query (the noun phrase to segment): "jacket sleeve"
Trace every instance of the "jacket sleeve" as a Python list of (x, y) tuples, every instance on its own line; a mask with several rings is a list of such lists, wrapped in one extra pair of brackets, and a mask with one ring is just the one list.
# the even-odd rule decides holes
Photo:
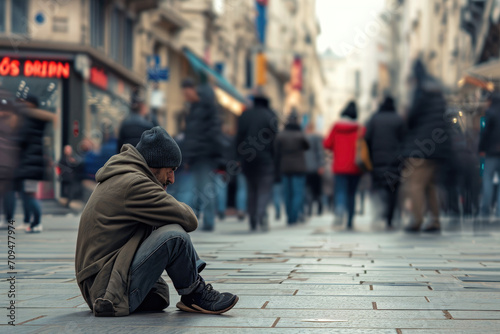
[(242, 161), (241, 156), (238, 149), (239, 145), (245, 140), (246, 134), (246, 126), (244, 120), (244, 113), (238, 118), (237, 123), (237, 133), (236, 135), (234, 148), (235, 150), (236, 158), (238, 161)]
[(139, 176), (134, 180), (128, 186), (125, 206), (128, 213), (133, 219), (142, 223), (155, 227), (160, 227), (169, 224), (178, 224), (187, 232), (192, 232), (197, 228), (198, 224), (197, 218), (191, 208), (184, 203), (179, 202), (172, 196), (168, 194), (157, 184), (145, 177)]
[(307, 151), (307, 150), (311, 149), (311, 144), (308, 138), (304, 135), (303, 136), (303, 149)]
[(490, 134), (492, 130), (493, 126), (493, 117), (490, 117), (490, 113), (486, 113), (485, 118), (485, 127), (481, 133), (480, 135), (479, 144), (479, 152), (486, 152), (487, 150), (488, 144), (490, 140)]
[(373, 134), (373, 130), (374, 124), (373, 126), (374, 121), (372, 117), (366, 126), (366, 130), (364, 138), (368, 147), (371, 153), (372, 147)]
[(327, 138), (323, 141), (323, 147), (328, 150), (332, 151), (333, 150), (334, 140), (334, 130), (333, 127), (329, 134)]
[(325, 164), (325, 152), (322, 144), (323, 138), (324, 137), (318, 136), (317, 147), (319, 156), (318, 154), (318, 156), (320, 164), (320, 166), (324, 166)]

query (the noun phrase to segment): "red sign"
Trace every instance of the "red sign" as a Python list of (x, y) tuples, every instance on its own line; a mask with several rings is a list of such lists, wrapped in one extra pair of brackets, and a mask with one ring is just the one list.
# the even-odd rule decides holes
[(79, 133), (79, 122), (75, 120), (73, 124), (73, 133), (74, 137), (78, 137)]
[(4, 57), (0, 63), (0, 76), (11, 76), (15, 77), (21, 74), (27, 77), (54, 78), (69, 78), (70, 72), (70, 64), (67, 62), (54, 61), (38, 60), (26, 60), (22, 61), (8, 57)]
[(303, 70), (302, 65), (302, 61), (300, 57), (296, 57), (293, 62), (291, 72), (291, 84), (293, 89), (296, 90), (300, 91), (302, 90), (303, 82), (302, 72)]
[(96, 86), (105, 90), (109, 89), (108, 88), (108, 77), (104, 71), (99, 69), (95, 67), (92, 67), (90, 73), (90, 82)]

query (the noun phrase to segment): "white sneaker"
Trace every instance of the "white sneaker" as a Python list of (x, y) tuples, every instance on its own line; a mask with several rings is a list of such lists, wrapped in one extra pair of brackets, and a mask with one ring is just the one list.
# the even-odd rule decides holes
[(30, 227), (32, 226), (28, 226), (25, 231), (27, 233), (38, 233), (42, 232), (43, 228), (41, 224), (38, 225), (32, 228)]
[(24, 223), (19, 225), (15, 228), (17, 229), (26, 231), (26, 229), (27, 229), (32, 225), (29, 223)]
[(0, 230), (6, 230), (8, 229), (10, 224), (3, 222), (1, 222), (0, 225)]

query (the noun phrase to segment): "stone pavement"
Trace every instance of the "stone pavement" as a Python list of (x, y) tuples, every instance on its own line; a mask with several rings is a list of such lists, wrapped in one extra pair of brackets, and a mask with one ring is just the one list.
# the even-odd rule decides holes
[[(171, 305), (162, 313), (141, 313), (119, 318), (96, 318), (92, 316), (76, 285), (73, 265), (78, 217), (71, 215), (60, 217), (45, 215), (43, 221), (45, 232), (29, 235), (17, 230), (15, 249), (15, 298), (9, 298), (7, 231), (0, 231), (0, 333), (166, 333), (370, 333), (500, 333), (500, 234), (492, 230), (475, 235), (467, 224), (461, 230), (440, 235), (407, 235), (401, 232), (383, 232), (379, 226), (372, 226), (368, 217), (357, 219), (355, 232), (348, 232), (331, 228), (332, 215), (312, 219), (308, 224), (287, 228), (283, 221), (274, 222), (270, 233), (249, 233), (247, 224), (230, 218), (218, 223), (214, 234), (198, 231), (192, 233), (193, 242), (201, 257), (209, 263), (202, 276), (217, 289), (237, 293), (240, 298), (239, 303), (228, 313), (220, 316), (184, 313), (174, 308), (178, 298), (171, 285)], [(15, 299), (15, 327), (7, 325), (10, 299)]]

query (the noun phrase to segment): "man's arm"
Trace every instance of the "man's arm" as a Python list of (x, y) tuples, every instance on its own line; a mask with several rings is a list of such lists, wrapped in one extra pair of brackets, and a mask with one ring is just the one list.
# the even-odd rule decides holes
[(169, 224), (179, 224), (187, 232), (191, 232), (197, 229), (198, 223), (196, 216), (190, 207), (184, 203), (178, 202), (175, 198), (164, 191), (161, 186), (142, 176), (138, 176), (128, 187), (126, 201), (125, 205), (127, 212), (133, 219), (142, 223), (156, 227), (160, 227)]

